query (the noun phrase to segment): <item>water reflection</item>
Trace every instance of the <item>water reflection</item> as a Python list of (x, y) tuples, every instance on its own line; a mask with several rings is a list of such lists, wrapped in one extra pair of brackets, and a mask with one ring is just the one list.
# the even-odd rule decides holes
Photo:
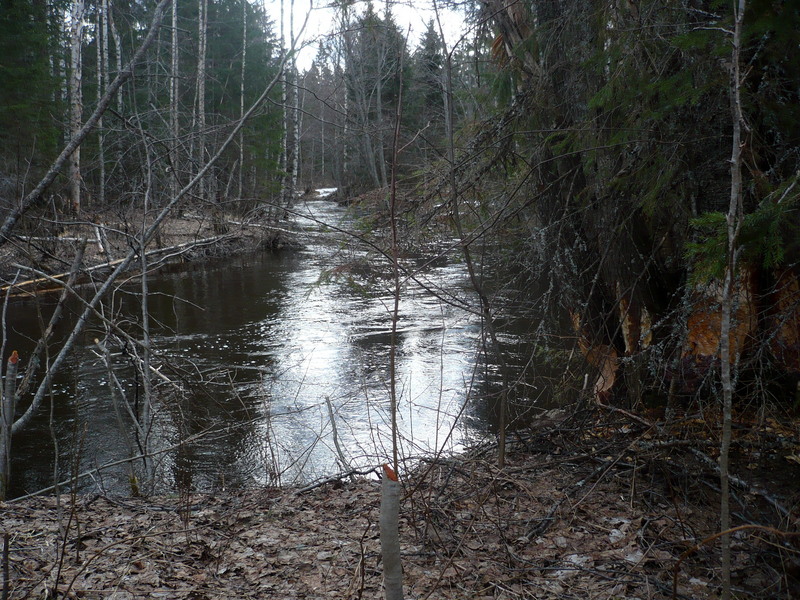
[[(342, 470), (343, 466), (335, 448), (329, 411), (333, 412), (345, 461), (351, 467), (374, 466), (390, 457), (388, 360), (391, 324), (391, 282), (363, 267), (374, 259), (364, 249), (330, 230), (301, 251), (253, 255), (161, 273), (151, 280), (149, 300), (158, 367), (188, 393), (176, 394), (167, 385), (160, 385), (152, 440), (158, 449), (204, 434), (197, 442), (157, 456), (162, 491), (178, 488), (201, 490), (253, 484), (301, 482)], [(475, 380), (480, 331), (478, 318), (441, 300), (415, 280), (404, 282), (397, 336), (397, 384), (404, 456), (440, 449), (455, 450), (484, 426), (479, 420), (461, 418), (467, 391)], [(125, 457), (111, 401), (105, 366), (81, 348), (55, 384), (52, 397), (52, 424), (46, 408), (14, 442), (12, 493), (17, 495), (52, 484), (57, 455), (61, 477)], [(431, 285), (462, 298), (469, 295), (466, 275), (460, 262), (442, 259), (427, 267), (420, 275)], [(304, 228), (319, 230), (319, 221), (347, 227), (350, 214), (330, 201), (310, 201), (303, 206), (309, 217), (298, 222)], [(116, 349), (117, 373), (131, 399), (142, 391), (121, 347)], [(12, 320), (18, 333), (33, 338), (36, 330), (33, 305), (14, 306)], [(122, 465), (87, 483), (120, 492), (127, 492), (127, 470)], [(139, 300), (135, 287), (116, 296), (117, 312), (136, 322)], [(83, 348), (90, 347), (97, 330), (86, 334)], [(11, 344), (22, 342), (18, 334)]]

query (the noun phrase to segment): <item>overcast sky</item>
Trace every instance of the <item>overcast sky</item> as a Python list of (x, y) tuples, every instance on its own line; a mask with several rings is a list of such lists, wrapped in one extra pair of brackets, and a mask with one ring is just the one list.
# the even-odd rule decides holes
[[(313, 0), (313, 9), (310, 0), (295, 0), (294, 7), (295, 12), (294, 21), (295, 32), (299, 32), (308, 14), (308, 19), (306, 28), (301, 37), (301, 41), (307, 44), (300, 52), (298, 58), (298, 69), (303, 70), (308, 68), (316, 55), (318, 38), (331, 33), (335, 28), (335, 9), (329, 8), (330, 0)], [(400, 3), (393, 0), (391, 9), (396, 22), (403, 32), (408, 32), (410, 48), (415, 48), (429, 21), (435, 18), (432, 0), (416, 0)], [(464, 25), (461, 13), (445, 9), (442, 13), (442, 22), (449, 44), (455, 43), (464, 32)], [(276, 22), (277, 28), (280, 17), (280, 0), (265, 0), (270, 17)], [(290, 0), (285, 0), (285, 29), (288, 41)], [(385, 3), (379, 0), (372, 2), (378, 14), (383, 14)], [(363, 11), (366, 1), (359, 1), (354, 4), (355, 11)]]

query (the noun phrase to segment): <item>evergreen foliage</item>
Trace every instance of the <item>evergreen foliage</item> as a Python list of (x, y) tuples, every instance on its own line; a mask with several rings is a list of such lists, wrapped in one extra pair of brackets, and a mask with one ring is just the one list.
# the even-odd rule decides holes
[[(529, 251), (514, 256), (514, 278), (547, 283), (544, 288), (560, 291), (555, 299), (562, 313), (579, 315), (579, 335), (589, 347), (611, 346), (619, 356), (637, 354), (639, 341), (624, 340), (622, 315), (661, 325), (650, 334), (657, 350), (647, 350), (650, 357), (692, 357), (682, 334), (691, 320), (695, 285), (722, 277), (727, 239), (725, 218), (730, 196), (730, 55), (731, 3), (697, 2), (690, 7), (660, 2), (594, 4), (569, 0), (557, 2), (521, 3), (484, 2), (484, 13), (496, 29), (491, 54), (504, 73), (495, 78), (494, 92), (499, 111), (485, 120), (474, 142), (475, 150), (464, 154), (459, 162), (472, 165), (461, 181), (475, 181), (483, 196), (488, 192), (496, 199), (482, 204), (502, 226), (504, 247), (516, 236)], [(778, 272), (798, 274), (796, 179), (800, 166), (798, 127), (800, 120), (800, 68), (791, 51), (800, 43), (800, 6), (761, 0), (748, 3), (745, 28), (743, 105), (747, 121), (743, 152), (745, 171), (745, 212), (739, 241), (742, 264), (757, 271), (761, 287), (771, 290)], [(651, 373), (674, 372), (674, 365), (652, 365)], [(670, 383), (656, 376), (645, 385), (664, 388)], [(760, 338), (767, 341), (774, 333), (763, 331)], [(506, 191), (491, 191), (491, 184)]]
[[(170, 96), (170, 23), (163, 23), (164, 34), (150, 52), (146, 62), (138, 66), (134, 80), (124, 88), (103, 121), (104, 172), (100, 166), (101, 131), (83, 144), (83, 178), (90, 199), (99, 188), (101, 173), (106, 172), (107, 202), (123, 207), (132, 206), (131, 182), (142, 181), (144, 162), (143, 135), (153, 147), (157, 161), (155, 198), (166, 200), (174, 167), (184, 185), (199, 166), (189, 154), (198, 135), (196, 86), (198, 18), (197, 3), (178, 3), (178, 90), (179, 138), (174, 140), (169, 130)], [(22, 194), (22, 177), (36, 178), (54, 156), (66, 135), (66, 108), (63, 97), (67, 72), (65, 64), (68, 6), (62, 1), (14, 0), (0, 5), (0, 71), (3, 81), (0, 91), (0, 176), (6, 183), (0, 191), (7, 204)], [(209, 3), (205, 135), (210, 148), (219, 144), (239, 117), (243, 47), (242, 2), (246, 2), (246, 56), (244, 105), (250, 106), (276, 72), (275, 43), (271, 23), (262, 7), (243, 0), (216, 0)], [(110, 3), (109, 19), (118, 38), (104, 40), (97, 24), (101, 3), (87, 4), (82, 81), (85, 116), (93, 110), (101, 77), (114, 78), (118, 63), (125, 63), (144, 35), (152, 7), (147, 3), (121, 1)], [(245, 165), (238, 165), (239, 148), (231, 148), (217, 165), (212, 180), (217, 194), (223, 194), (232, 176), (243, 168), (248, 186), (243, 193), (252, 198), (270, 193), (276, 185), (276, 166), (280, 143), (279, 110), (264, 108), (244, 129)], [(99, 43), (109, 50), (107, 75), (98, 65)], [(178, 148), (179, 165), (168, 164), (169, 148)]]

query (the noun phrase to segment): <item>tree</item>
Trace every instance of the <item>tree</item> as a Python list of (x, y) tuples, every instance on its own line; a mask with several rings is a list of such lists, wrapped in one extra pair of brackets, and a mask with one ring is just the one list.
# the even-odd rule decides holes
[(369, 183), (373, 187), (387, 188), (389, 183), (387, 170), (392, 126), (393, 107), (399, 95), (400, 67), (408, 64), (403, 37), (390, 12), (381, 17), (376, 13), (372, 3), (368, 3), (362, 15), (354, 16), (347, 5), (340, 6), (340, 26), (343, 30), (339, 51), (345, 84), (345, 112), (347, 120), (347, 137), (345, 143), (359, 152), (358, 167), (350, 169), (355, 180)]
[(4, 83), (0, 87), (0, 188), (0, 199), (5, 210), (12, 197), (19, 196), (28, 184), (26, 180), (30, 173), (34, 175), (56, 155), (61, 133), (57, 125), (64, 110), (61, 94), (60, 65), (59, 53), (62, 45), (60, 25), (54, 24), (54, 16), (63, 6), (58, 3), (28, 0), (0, 3), (0, 77)]
[[(530, 252), (515, 264), (533, 278), (544, 277), (559, 294), (560, 311), (572, 314), (581, 350), (596, 370), (595, 398), (602, 403), (624, 389), (631, 404), (640, 402), (644, 389), (673, 385), (682, 394), (718, 392), (720, 321), (718, 306), (725, 256), (725, 210), (729, 193), (729, 81), (717, 58), (727, 52), (718, 23), (730, 21), (731, 12), (675, 11), (658, 4), (593, 5), (570, 1), (527, 4), (485, 3), (497, 33), (492, 54), (505, 71), (504, 85), (495, 91), (503, 112), (486, 123), (474, 144), (491, 155), (476, 159), (462, 181), (465, 187), (476, 173), (500, 172), (512, 181), (511, 201), (483, 204), (498, 223), (511, 213), (524, 220), (518, 238)], [(743, 32), (743, 50), (762, 77), (743, 86), (742, 107), (753, 107), (745, 140), (743, 237), (750, 239), (741, 252), (749, 274), (736, 284), (740, 298), (732, 332), (733, 354), (742, 357), (750, 351), (753, 360), (782, 346), (772, 364), (785, 374), (797, 372), (795, 356), (781, 328), (758, 328), (752, 275), (770, 288), (782, 281), (796, 281), (796, 249), (789, 239), (799, 222), (780, 208), (795, 200), (797, 127), (784, 120), (792, 110), (789, 80), (797, 81), (797, 70), (782, 50), (795, 41), (798, 9), (764, 3), (752, 7)], [(656, 357), (672, 356), (668, 365), (645, 364)], [(775, 135), (779, 118), (787, 126), (788, 135)], [(769, 103), (755, 98), (768, 89)], [(780, 345), (770, 342), (776, 334), (784, 337)], [(522, 242), (535, 231), (536, 243)], [(666, 373), (666, 381), (647, 374)], [(767, 313), (781, 312), (774, 304)]]
[[(82, 56), (83, 29), (84, 25), (84, 0), (73, 0), (70, 16), (70, 69), (69, 88), (70, 92), (69, 101), (69, 133), (72, 138), (77, 138), (80, 132), (82, 124), (83, 106), (82, 75), (83, 75)], [(81, 172), (81, 145), (76, 145), (70, 157), (69, 168), (70, 196), (73, 213), (79, 213), (81, 209), (82, 179)], [(102, 118), (102, 114), (98, 116), (98, 121)]]

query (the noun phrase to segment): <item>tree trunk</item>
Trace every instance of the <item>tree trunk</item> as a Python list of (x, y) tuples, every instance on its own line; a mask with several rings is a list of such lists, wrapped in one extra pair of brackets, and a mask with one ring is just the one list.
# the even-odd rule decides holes
[[(83, 108), (82, 89), (82, 51), (83, 21), (85, 8), (83, 0), (73, 0), (71, 15), (70, 42), (70, 97), (69, 124), (70, 138), (73, 139), (77, 137), (81, 129)], [(81, 173), (81, 149), (78, 145), (72, 152), (69, 162), (69, 183), (71, 207), (73, 212), (77, 214), (81, 209), (82, 178)]]
[[(240, 91), (240, 119), (243, 118), (245, 107), (245, 84), (246, 66), (247, 44), (247, 0), (242, 0), (242, 57), (241, 68)], [(237, 204), (241, 206), (243, 191), (243, 175), (245, 171), (244, 154), (244, 134), (242, 129), (239, 136), (239, 154)]]
[[(290, 207), (294, 199), (297, 175), (299, 140), (298, 99), (296, 63), (294, 56), (295, 41), (293, 28), (294, 24), (294, 2), (291, 0), (289, 16), (290, 21), (289, 36), (291, 59), (285, 62), (284, 71), (284, 84), (282, 98), (284, 114), (284, 150), (283, 165), (284, 173), (281, 194), (281, 205), (285, 209)], [(283, 52), (286, 52), (282, 25), (281, 36)], [(282, 1), (281, 6), (282, 19), (284, 5)]]
[[(199, 0), (198, 7), (198, 35), (199, 45), (198, 50), (196, 104), (197, 118), (198, 145), (196, 155), (196, 165), (199, 170), (205, 161), (206, 129), (206, 109), (205, 102), (206, 68), (207, 30), (207, 20), (208, 0)], [(205, 186), (202, 178), (198, 183), (197, 195), (201, 200), (205, 198)]]
[(169, 121), (171, 139), (170, 150), (171, 175), (170, 180), (170, 197), (175, 198), (179, 190), (179, 161), (178, 157), (179, 119), (179, 60), (177, 0), (173, 0), (171, 10), (171, 54), (170, 58)]
[[(731, 57), (730, 90), (733, 130), (732, 141), (730, 201), (727, 216), (727, 263), (723, 291), (720, 336), (721, 381), (723, 396), (723, 424), (720, 455), (719, 459), (721, 492), (720, 521), (721, 532), (731, 528), (729, 498), (729, 456), (732, 433), (732, 403), (734, 388), (731, 359), (731, 323), (733, 311), (733, 285), (736, 280), (737, 264), (737, 244), (743, 216), (742, 181), (742, 155), (741, 132), (743, 117), (740, 94), (742, 78), (740, 67), (741, 34), (746, 2), (738, 0), (738, 6), (734, 7), (734, 26)], [(722, 535), (722, 577), (723, 581), (722, 600), (729, 600), (731, 596), (731, 562), (730, 533)], [(738, 351), (734, 356), (734, 361), (738, 355)]]
[[(109, 57), (108, 32), (108, 0), (101, 0), (97, 18), (97, 29), (99, 33), (99, 40), (96, 40), (97, 58), (97, 102), (99, 103), (108, 84)], [(98, 149), (99, 175), (97, 201), (102, 208), (105, 204), (105, 182), (106, 178), (105, 163), (105, 136), (102, 116), (97, 124), (98, 136)]]
[[(107, 0), (109, 26), (111, 31), (111, 35), (114, 41), (115, 51), (115, 59), (116, 75), (118, 76), (122, 71), (122, 44), (121, 37), (115, 24), (113, 17), (112, 7), (113, 5), (112, 0)], [(122, 94), (118, 93), (116, 96), (117, 111), (121, 114), (123, 111), (123, 101)]]
[(6, 500), (10, 475), (10, 460), (11, 438), (16, 402), (16, 384), (18, 356), (16, 349), (8, 359), (7, 364), (5, 378), (0, 405), (0, 501)]

